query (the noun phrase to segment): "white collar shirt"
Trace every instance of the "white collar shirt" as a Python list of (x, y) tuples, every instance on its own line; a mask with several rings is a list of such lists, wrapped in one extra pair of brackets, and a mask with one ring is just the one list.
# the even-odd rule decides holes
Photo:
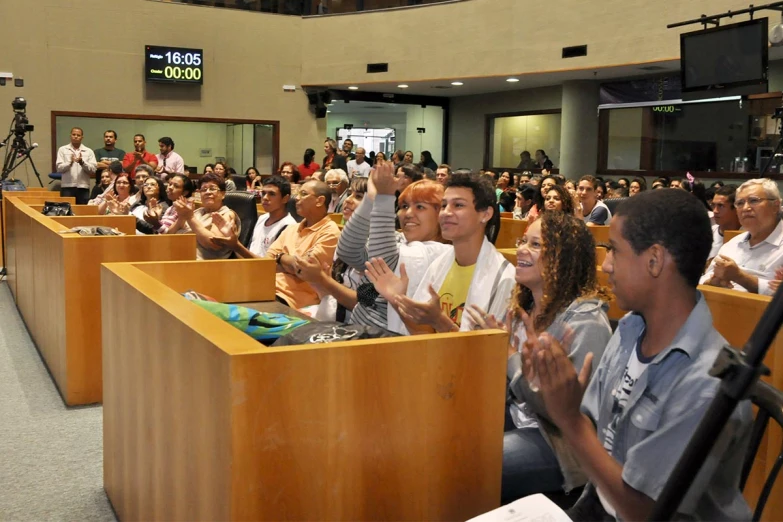
[[(738, 235), (722, 245), (717, 255), (730, 258), (745, 272), (758, 278), (758, 293), (762, 295), (771, 295), (772, 291), (769, 287), (769, 282), (774, 279), (776, 269), (783, 266), (783, 220), (780, 220), (774, 230), (762, 241), (754, 246), (750, 246), (750, 233), (746, 232)], [(714, 258), (700, 281), (701, 285), (712, 278), (715, 266)], [(736, 283), (732, 283), (733, 289), (743, 291), (748, 291)]]

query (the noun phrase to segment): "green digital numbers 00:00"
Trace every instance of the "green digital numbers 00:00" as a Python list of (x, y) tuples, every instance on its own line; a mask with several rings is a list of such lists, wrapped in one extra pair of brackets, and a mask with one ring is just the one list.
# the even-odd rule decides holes
[(164, 69), (164, 77), (168, 79), (176, 79), (195, 80), (197, 81), (201, 79), (202, 73), (201, 69), (190, 67), (166, 66)]

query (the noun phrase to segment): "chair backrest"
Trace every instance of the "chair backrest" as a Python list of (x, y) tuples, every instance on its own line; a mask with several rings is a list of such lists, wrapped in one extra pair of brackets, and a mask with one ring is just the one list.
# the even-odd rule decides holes
[(245, 176), (237, 174), (234, 174), (230, 175), (231, 178), (234, 182), (238, 191), (244, 191), (246, 188), (246, 180)]
[[(783, 427), (783, 393), (764, 382), (758, 381), (754, 386), (750, 397), (754, 405), (758, 406), (758, 413), (753, 425), (751, 439), (745, 458), (740, 483), (740, 489), (744, 490), (749, 475), (752, 468), (763, 437), (770, 419), (776, 421), (780, 427)], [(783, 446), (768, 475), (756, 505), (752, 520), (759, 521), (775, 482), (783, 464)]]
[(630, 198), (625, 197), (621, 198), (604, 199), (603, 202), (608, 208), (611, 214), (614, 215), (618, 206), (625, 201)]
[(255, 225), (258, 217), (254, 193), (242, 192), (226, 192), (224, 200), (224, 204), (236, 213), (240, 220), (241, 224), (241, 230), (238, 239), (245, 247), (249, 247)]

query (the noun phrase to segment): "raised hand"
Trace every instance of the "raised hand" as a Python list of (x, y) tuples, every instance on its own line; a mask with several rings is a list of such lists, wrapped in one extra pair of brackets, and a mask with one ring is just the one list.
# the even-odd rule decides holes
[(301, 257), (297, 256), (295, 257), (297, 269), (295, 274), (302, 280), (312, 284), (317, 284), (325, 279), (329, 279), (329, 265), (325, 262), (322, 266), (317, 259), (309, 254)]
[(192, 203), (182, 196), (180, 196), (173, 204), (177, 212), (178, 218), (179, 219), (186, 221), (192, 218), (194, 210)]
[(213, 226), (217, 227), (218, 231), (222, 236), (226, 237), (234, 231), (234, 224), (233, 219), (225, 219), (224, 216), (217, 212), (213, 212), (211, 217)]
[(405, 295), (398, 295), (393, 302), (398, 313), (404, 320), (418, 324), (426, 324), (434, 327), (443, 314), (441, 307), (439, 295), (431, 284), (429, 287), (430, 300), (423, 302), (419, 302), (409, 298)]
[(394, 195), (397, 188), (397, 181), (394, 176), (395, 172), (394, 165), (391, 161), (382, 161), (375, 166), (371, 172), (370, 178), (372, 181), (378, 194)]
[(581, 415), (580, 410), (580, 405), (590, 377), (592, 366), (593, 356), (592, 351), (586, 355), (582, 369), (578, 374), (567, 354), (570, 344), (573, 339), (573, 332), (568, 332), (562, 344), (547, 333), (542, 334), (538, 340), (536, 349), (531, 358), (535, 373), (540, 381), (540, 392), (545, 404), (548, 413), (552, 420), (560, 427), (575, 425)]
[(395, 297), (406, 294), (409, 280), (407, 274), (404, 264), (400, 264), (400, 277), (396, 276), (382, 258), (374, 258), (366, 262), (366, 267), (365, 274), (370, 282), (374, 285), (379, 294), (391, 303)]

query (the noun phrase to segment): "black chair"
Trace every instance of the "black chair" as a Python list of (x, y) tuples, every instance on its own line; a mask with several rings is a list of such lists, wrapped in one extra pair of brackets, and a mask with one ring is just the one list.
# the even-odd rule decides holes
[(245, 176), (237, 174), (233, 174), (229, 176), (234, 182), (238, 191), (246, 191), (246, 180)]
[(242, 192), (226, 192), (223, 203), (237, 214), (241, 224), (241, 230), (238, 239), (240, 243), (248, 248), (253, 235), (253, 231), (258, 218), (256, 203), (254, 193)]
[[(753, 466), (756, 455), (770, 419), (771, 418), (783, 428), (783, 393), (762, 381), (757, 381), (753, 388), (750, 398), (754, 405), (758, 406), (758, 413), (753, 425), (751, 439), (745, 458), (740, 483), (740, 489), (744, 490), (748, 477)], [(783, 446), (765, 482), (754, 512), (752, 520), (755, 522), (759, 520), (777, 477), (783, 465)]]
[(608, 208), (611, 214), (614, 215), (618, 206), (625, 201), (629, 199), (628, 197), (619, 198), (607, 199), (603, 200), (603, 202)]

